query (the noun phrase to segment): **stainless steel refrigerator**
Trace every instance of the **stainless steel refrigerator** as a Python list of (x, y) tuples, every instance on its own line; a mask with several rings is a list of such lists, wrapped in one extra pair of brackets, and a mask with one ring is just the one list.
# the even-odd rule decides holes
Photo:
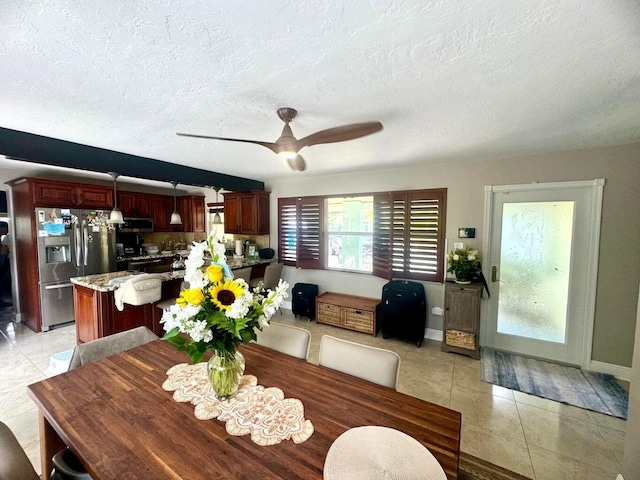
[(73, 288), (70, 278), (94, 274), (111, 272), (116, 270), (115, 230), (108, 223), (109, 211), (37, 207), (35, 213), (37, 232), (40, 298), (41, 302), (42, 331), (48, 331), (52, 326), (74, 321)]

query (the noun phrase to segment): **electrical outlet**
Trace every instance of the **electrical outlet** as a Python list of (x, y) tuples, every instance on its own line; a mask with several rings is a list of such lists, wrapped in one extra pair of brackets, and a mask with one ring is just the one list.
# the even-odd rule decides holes
[(439, 316), (443, 316), (444, 312), (444, 311), (442, 307), (439, 307), (435, 306), (437, 307), (432, 307), (431, 312), (434, 315)]

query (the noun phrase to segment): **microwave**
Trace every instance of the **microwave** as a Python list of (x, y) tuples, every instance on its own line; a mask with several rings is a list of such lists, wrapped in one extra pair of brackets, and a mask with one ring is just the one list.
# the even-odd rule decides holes
[(135, 233), (154, 232), (154, 226), (153, 219), (149, 218), (140, 218), (124, 217), (124, 223), (120, 224), (119, 231), (125, 233)]

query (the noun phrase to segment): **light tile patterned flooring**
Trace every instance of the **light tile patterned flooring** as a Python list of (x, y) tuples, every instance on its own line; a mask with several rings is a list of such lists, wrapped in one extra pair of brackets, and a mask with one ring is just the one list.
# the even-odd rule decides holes
[[(284, 315), (276, 314), (272, 320), (305, 328), (312, 332), (309, 361), (317, 364), (320, 338), (325, 334), (396, 351), (402, 358), (399, 391), (463, 412), (462, 451), (537, 480), (613, 480), (621, 470), (624, 446), (625, 421), (481, 382), (480, 362), (461, 355), (441, 352), (439, 342), (426, 340), (420, 349), (412, 343), (357, 333), (292, 317), (290, 311), (284, 310)], [(0, 419), (11, 428), (39, 472), (39, 446), (36, 408), (27, 395), (25, 387), (48, 376), (49, 356), (74, 347), (75, 343), (74, 325), (36, 334), (19, 324), (14, 324), (0, 314)]]

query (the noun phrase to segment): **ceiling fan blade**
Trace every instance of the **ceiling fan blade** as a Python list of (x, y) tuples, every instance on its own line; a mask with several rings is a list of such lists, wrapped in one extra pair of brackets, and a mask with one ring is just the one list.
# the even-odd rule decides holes
[(287, 159), (287, 162), (291, 169), (295, 171), (304, 171), (306, 168), (306, 163), (304, 159), (299, 155), (298, 155), (292, 159)]
[(296, 142), (297, 151), (309, 146), (319, 144), (332, 143), (345, 141), (362, 137), (379, 131), (383, 129), (383, 125), (379, 121), (370, 122), (346, 125), (323, 130), (310, 135), (301, 139)]
[(209, 139), (214, 139), (226, 141), (230, 141), (255, 144), (263, 146), (269, 149), (275, 153), (279, 152), (281, 148), (275, 143), (252, 140), (239, 139), (223, 137), (209, 136), (193, 134), (181, 133), (177, 133), (177, 135), (182, 136), (198, 138)]

